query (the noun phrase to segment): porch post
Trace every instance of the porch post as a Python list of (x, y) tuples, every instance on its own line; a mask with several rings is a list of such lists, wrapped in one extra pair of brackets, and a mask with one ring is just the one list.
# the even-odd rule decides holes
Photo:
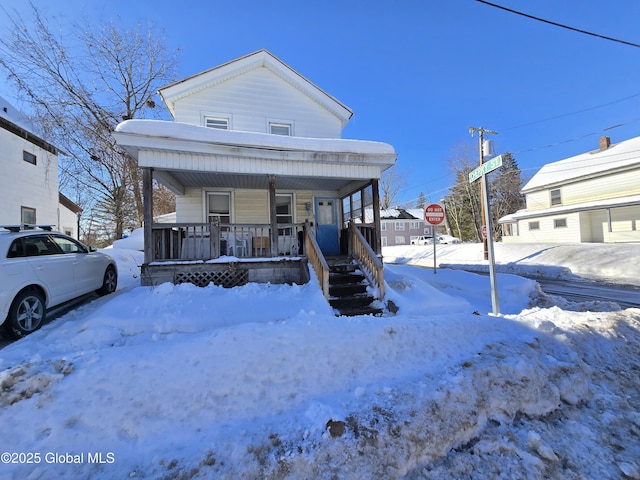
[(142, 168), (143, 182), (143, 214), (144, 228), (143, 232), (144, 242), (144, 263), (149, 265), (153, 260), (153, 236), (152, 232), (153, 214), (153, 193), (152, 189), (153, 169), (149, 168)]
[(269, 194), (270, 216), (270, 225), (271, 249), (270, 253), (271, 257), (277, 256), (278, 245), (277, 243), (278, 239), (276, 197), (275, 175), (268, 175), (269, 187)]
[(373, 247), (376, 254), (381, 255), (381, 233), (380, 210), (380, 201), (378, 185), (378, 179), (372, 179), (371, 183), (372, 187), (373, 213), (374, 228), (375, 234), (374, 245)]

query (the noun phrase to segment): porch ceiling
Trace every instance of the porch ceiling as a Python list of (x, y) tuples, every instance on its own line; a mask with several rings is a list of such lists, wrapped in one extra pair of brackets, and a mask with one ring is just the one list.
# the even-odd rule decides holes
[[(258, 189), (265, 190), (269, 188), (268, 175), (208, 172), (194, 171), (156, 171), (153, 176), (162, 184), (173, 190), (180, 190), (179, 186), (183, 188), (193, 187), (198, 188), (213, 188)], [(309, 190), (342, 191), (360, 188), (366, 184), (369, 180), (354, 181), (353, 179), (335, 178), (326, 178), (276, 175), (276, 188), (283, 190)]]

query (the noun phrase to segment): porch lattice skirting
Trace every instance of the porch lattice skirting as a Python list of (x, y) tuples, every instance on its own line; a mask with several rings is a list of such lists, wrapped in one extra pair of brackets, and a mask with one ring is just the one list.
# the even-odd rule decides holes
[(247, 284), (249, 276), (247, 269), (233, 269), (225, 271), (209, 271), (181, 272), (176, 274), (176, 284), (187, 283), (191, 283), (200, 287), (205, 287), (212, 283), (215, 285), (222, 286), (226, 288), (230, 288)]

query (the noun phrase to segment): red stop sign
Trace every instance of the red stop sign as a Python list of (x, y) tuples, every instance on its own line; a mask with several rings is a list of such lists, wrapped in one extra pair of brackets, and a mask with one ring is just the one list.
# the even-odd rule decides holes
[(429, 204), (425, 209), (425, 221), (432, 225), (439, 225), (444, 222), (444, 206), (437, 204)]

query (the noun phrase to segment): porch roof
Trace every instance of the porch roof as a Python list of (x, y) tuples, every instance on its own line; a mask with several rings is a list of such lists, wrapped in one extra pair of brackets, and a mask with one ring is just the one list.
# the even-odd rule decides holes
[(276, 175), (279, 189), (317, 189), (337, 191), (366, 183), (372, 179), (379, 179), (383, 171), (394, 165), (397, 156), (392, 146), (386, 143), (360, 140), (292, 137), (250, 132), (221, 130), (172, 122), (148, 120), (129, 120), (118, 125), (114, 134), (118, 144), (138, 161), (139, 167), (154, 168), (154, 177), (177, 193), (183, 193), (185, 187), (267, 188), (269, 175)]

